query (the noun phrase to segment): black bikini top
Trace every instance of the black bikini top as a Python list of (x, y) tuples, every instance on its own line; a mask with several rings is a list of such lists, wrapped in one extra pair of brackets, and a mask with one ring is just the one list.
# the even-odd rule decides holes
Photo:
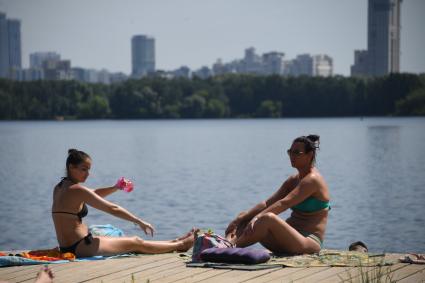
[(82, 209), (77, 213), (68, 212), (62, 211), (58, 211), (52, 212), (52, 214), (59, 213), (69, 214), (73, 215), (78, 216), (78, 217), (81, 223), (83, 217), (87, 216), (88, 212), (88, 209), (86, 204), (84, 202)]
[[(81, 223), (83, 217), (87, 216), (88, 212), (87, 204), (83, 203), (83, 206), (81, 210), (77, 213), (68, 212), (62, 211), (57, 211), (53, 212), (52, 210), (52, 214), (59, 213), (69, 214), (74, 215), (78, 217)], [(67, 179), (66, 177), (62, 178), (62, 179), (58, 185), (59, 186), (61, 186), (63, 182), (63, 181)]]

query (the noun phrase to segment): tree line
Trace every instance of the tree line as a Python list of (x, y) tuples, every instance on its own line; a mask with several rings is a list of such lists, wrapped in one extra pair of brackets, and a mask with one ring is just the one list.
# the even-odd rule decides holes
[(5, 120), (38, 119), (165, 119), (192, 118), (247, 118), (262, 117), (267, 118), (290, 117), (330, 117), (353, 116), (425, 116), (425, 74), (419, 75), (400, 73), (377, 78), (331, 77), (284, 77), (280, 76), (228, 75), (212, 77), (207, 79), (194, 78), (190, 79), (179, 78), (171, 79), (156, 77), (148, 77), (137, 80), (130, 80), (117, 84), (108, 85), (84, 83), (75, 81), (42, 81), (22, 82), (0, 79), (0, 119)]

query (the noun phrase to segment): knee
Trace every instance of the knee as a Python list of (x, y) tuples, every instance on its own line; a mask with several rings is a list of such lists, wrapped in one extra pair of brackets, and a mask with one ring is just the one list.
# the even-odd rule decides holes
[(259, 217), (257, 221), (266, 222), (271, 222), (276, 220), (278, 216), (276, 214), (269, 212), (266, 213)]
[(135, 245), (140, 246), (144, 245), (144, 240), (141, 238), (137, 236), (133, 236), (132, 239)]

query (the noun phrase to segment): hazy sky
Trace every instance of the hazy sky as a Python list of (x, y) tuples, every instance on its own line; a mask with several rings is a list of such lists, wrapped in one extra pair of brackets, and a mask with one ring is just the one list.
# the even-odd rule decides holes
[[(256, 47), (257, 54), (273, 51), (284, 52), (286, 59), (293, 59), (299, 54), (305, 53), (316, 54), (329, 54), (334, 60), (334, 74), (349, 75), (354, 59), (354, 49), (367, 49), (367, 0), (68, 0), (0, 0), (0, 11), (6, 12), (8, 18), (16, 18), (21, 20), (23, 67), (29, 67), (29, 54), (38, 51), (54, 51), (60, 53), (63, 59), (70, 59), (72, 66), (100, 69), (105, 68), (111, 71), (121, 71), (128, 74), (131, 69), (131, 37), (136, 34), (146, 34), (154, 37), (156, 41), (156, 69), (172, 70), (186, 64), (193, 70), (205, 65), (210, 67), (219, 58), (226, 62), (243, 57), (245, 48)], [(401, 71), (414, 73), (425, 72), (425, 0), (403, 0), (402, 7)]]

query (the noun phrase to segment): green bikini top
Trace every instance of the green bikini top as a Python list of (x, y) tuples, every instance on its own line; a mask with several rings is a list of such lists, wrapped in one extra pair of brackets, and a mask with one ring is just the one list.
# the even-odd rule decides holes
[(309, 197), (302, 202), (292, 207), (292, 209), (295, 209), (304, 212), (314, 212), (327, 208), (331, 209), (330, 208), (330, 202), (328, 201), (322, 201), (314, 197)]

